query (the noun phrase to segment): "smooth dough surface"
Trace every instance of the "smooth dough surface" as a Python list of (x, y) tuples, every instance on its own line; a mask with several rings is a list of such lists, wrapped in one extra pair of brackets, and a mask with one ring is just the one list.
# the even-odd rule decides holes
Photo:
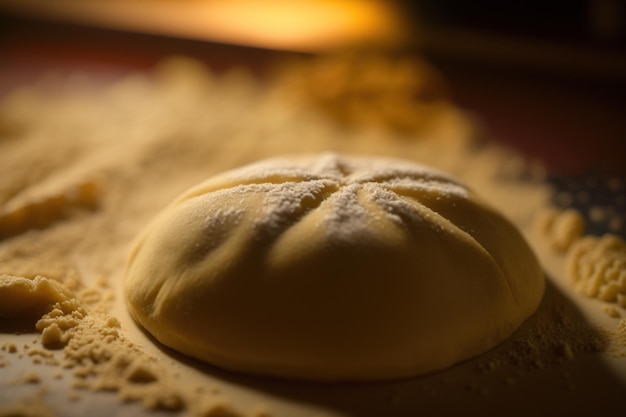
[(442, 369), (486, 351), (505, 339), (538, 308), (545, 286), (543, 273), (535, 256), (517, 229), (460, 183), (442, 173), (414, 163), (399, 160), (323, 154), (267, 160), (218, 175), (187, 191), (156, 217), (135, 242), (126, 270), (125, 289), (131, 316), (162, 343), (182, 353), (223, 368), (250, 373), (311, 380), (378, 380), (407, 377)]

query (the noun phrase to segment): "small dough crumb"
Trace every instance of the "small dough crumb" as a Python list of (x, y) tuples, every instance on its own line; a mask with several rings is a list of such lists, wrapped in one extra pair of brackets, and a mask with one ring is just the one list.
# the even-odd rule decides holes
[(37, 374), (33, 372), (29, 372), (22, 376), (22, 378), (23, 382), (29, 384), (39, 384), (41, 381), (41, 377)]
[(1, 350), (6, 351), (9, 353), (17, 353), (18, 350), (16, 345), (14, 343), (10, 342), (6, 342), (2, 345)]
[(46, 327), (42, 331), (42, 344), (47, 347), (53, 347), (62, 345), (62, 341), (63, 333), (61, 329), (57, 323), (53, 323)]
[[(68, 183), (66, 188), (57, 189), (44, 182), (50, 189), (43, 187), (28, 188), (22, 193), (12, 199), (6, 204), (0, 206), (0, 239), (16, 235), (33, 228), (44, 228), (59, 220), (69, 216), (72, 210), (77, 208), (90, 209), (97, 208), (100, 192), (98, 185), (93, 181), (88, 180), (80, 183)], [(67, 184), (60, 183), (64, 186)]]
[(571, 245), (584, 234), (585, 226), (585, 221), (583, 216), (578, 210), (570, 208), (562, 211), (553, 207), (550, 207), (539, 211), (534, 220), (534, 227), (538, 234), (548, 245), (551, 250), (562, 253), (566, 252)]
[(229, 402), (217, 401), (213, 401), (201, 409), (200, 414), (204, 417), (246, 417), (245, 415), (235, 409)]
[(593, 236), (587, 236), (576, 241), (568, 251), (566, 259), (566, 273), (569, 279), (580, 294), (607, 302), (617, 303), (621, 306), (626, 305), (626, 243), (618, 236), (611, 234), (607, 234), (600, 238)]
[(613, 306), (608, 305), (604, 305), (606, 306), (603, 306), (603, 310), (609, 317), (614, 318), (621, 318), (621, 315), (620, 311)]

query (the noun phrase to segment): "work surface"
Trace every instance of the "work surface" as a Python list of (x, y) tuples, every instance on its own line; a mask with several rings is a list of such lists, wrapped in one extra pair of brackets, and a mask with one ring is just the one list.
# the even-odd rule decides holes
[[(4, 227), (0, 242), (0, 273), (28, 276), (43, 275), (70, 286), (96, 322), (109, 314), (120, 321), (120, 330), (110, 348), (138, 352), (137, 357), (158, 368), (151, 383), (131, 379), (107, 386), (101, 379), (109, 372), (98, 366), (85, 375), (80, 364), (66, 368), (68, 349), (46, 350), (32, 320), (4, 320), (0, 329), (2, 406), (27, 403), (49, 408), (59, 415), (169, 415), (163, 408), (180, 408), (171, 396), (180, 395), (190, 414), (263, 416), (337, 416), (442, 414), (527, 415), (532, 412), (555, 415), (587, 415), (616, 410), (626, 388), (623, 329), (618, 327), (624, 311), (614, 304), (587, 298), (575, 292), (566, 275), (563, 253), (555, 252), (535, 228), (534, 216), (551, 205), (577, 206), (586, 217), (589, 229), (623, 235), (624, 183), (619, 175), (597, 171), (598, 163), (608, 165), (611, 139), (600, 139), (601, 146), (581, 153), (582, 142), (564, 150), (562, 139), (541, 141), (514, 137), (522, 132), (557, 129), (564, 124), (513, 125), (525, 119), (467, 113), (447, 98), (437, 103), (428, 120), (409, 133), (379, 125), (338, 125), (328, 113), (279, 81), (275, 85), (258, 79), (257, 65), (239, 65), (265, 54), (258, 50), (244, 57), (241, 49), (214, 46), (220, 62), (212, 69), (185, 58), (170, 60), (153, 69), (158, 53), (131, 60), (125, 53), (108, 59), (69, 54), (42, 56), (8, 45), (12, 64), (3, 68), (3, 98), (0, 114), (0, 159), (2, 178), (2, 215), (7, 226), (16, 210), (26, 213), (16, 228)], [(190, 360), (158, 345), (128, 318), (121, 287), (128, 250), (137, 232), (182, 191), (213, 174), (271, 155), (325, 151), (400, 157), (425, 163), (455, 174), (523, 229), (546, 270), (548, 284), (542, 307), (509, 341), (484, 355), (444, 371), (407, 380), (380, 383), (320, 384), (285, 381), (233, 374)], [(472, 85), (458, 85), (460, 102), (489, 110), (504, 91), (497, 89), (498, 78), (491, 78), (494, 93), (482, 101)], [(510, 142), (527, 151), (524, 155), (502, 145)], [(73, 359), (89, 361), (88, 354), (73, 352)], [(527, 161), (543, 154), (548, 165)], [(572, 158), (558, 159), (558, 148)], [(546, 97), (558, 100), (554, 89)], [(284, 67), (293, 75), (297, 67)], [(84, 345), (101, 350), (103, 345)]]

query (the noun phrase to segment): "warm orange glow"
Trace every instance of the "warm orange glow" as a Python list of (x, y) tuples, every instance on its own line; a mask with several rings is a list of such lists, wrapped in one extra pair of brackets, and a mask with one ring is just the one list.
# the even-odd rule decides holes
[(390, 15), (390, 11), (384, 4), (364, 1), (294, 1), (284, 0), (265, 2), (254, 0), (241, 0), (228, 2), (217, 2), (213, 8), (207, 9), (207, 15), (212, 14), (208, 19), (219, 27), (220, 32), (236, 37), (245, 42), (257, 42), (263, 45), (282, 48), (295, 48), (314, 49), (318, 47), (329, 47), (361, 41), (374, 41), (383, 42), (390, 41), (396, 34), (397, 30), (394, 26), (395, 20)]
[(150, 32), (176, 36), (278, 49), (313, 50), (349, 46), (360, 43), (379, 43), (386, 44), (398, 41), (404, 36), (397, 13), (388, 2), (371, 0), (197, 0), (174, 1), (168, 0), (117, 1), (105, 0), (76, 1), (72, 0), (0, 0), (0, 6), (23, 12), (102, 26)]

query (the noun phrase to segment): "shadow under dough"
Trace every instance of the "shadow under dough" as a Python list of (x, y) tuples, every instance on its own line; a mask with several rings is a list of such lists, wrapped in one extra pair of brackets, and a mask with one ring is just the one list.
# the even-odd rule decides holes
[(400, 416), (461, 414), (467, 416), (526, 416), (532, 413), (550, 413), (552, 417), (596, 415), (600, 412), (614, 411), (626, 392), (626, 382), (618, 378), (600, 352), (606, 349), (608, 342), (600, 332), (587, 322), (574, 304), (548, 280), (545, 294), (539, 309), (508, 339), (490, 351), (442, 371), (408, 379), (385, 382), (351, 383), (320, 383), (285, 380), (245, 375), (220, 369), (185, 356), (162, 345), (148, 333), (143, 331), (165, 354), (214, 378), (250, 388), (258, 392), (324, 408), (348, 416)]

